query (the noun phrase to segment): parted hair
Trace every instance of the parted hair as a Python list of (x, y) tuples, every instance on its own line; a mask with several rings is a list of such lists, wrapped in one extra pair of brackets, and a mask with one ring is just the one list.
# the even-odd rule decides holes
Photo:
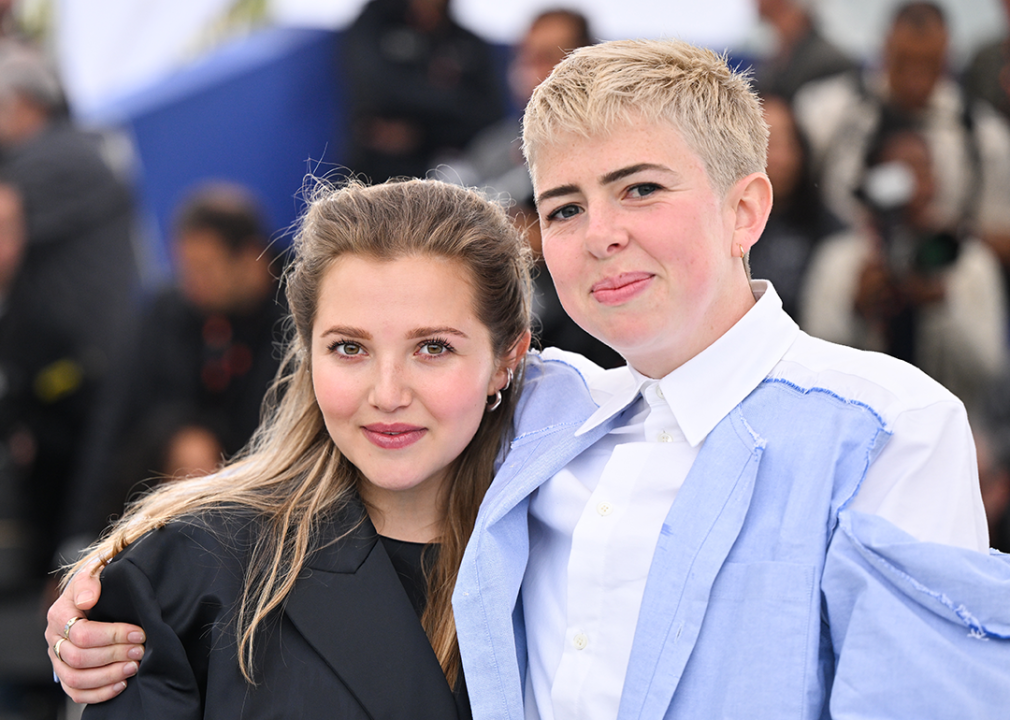
[(622, 124), (667, 122), (674, 126), (702, 160), (714, 191), (723, 194), (740, 178), (766, 169), (768, 131), (759, 101), (746, 74), (729, 68), (725, 59), (712, 51), (680, 41), (654, 40), (611, 41), (577, 49), (556, 66), (550, 76), (536, 88), (525, 109), (523, 120), (523, 152), (535, 178), (538, 151), (572, 133), (586, 137), (605, 136)]
[[(293, 325), (284, 360), (264, 405), (264, 419), (248, 447), (215, 475), (162, 485), (130, 507), (122, 519), (66, 576), (96, 560), (101, 566), (145, 533), (176, 519), (225, 508), (252, 510), (266, 530), (258, 534), (247, 569), (244, 594), (237, 612), (240, 668), (249, 682), (254, 682), (254, 648), (257, 628), (282, 605), (316, 543), (320, 521), (359, 499), (358, 486), (365, 480), (329, 437), (312, 388), (310, 343), (322, 279), (337, 257), (353, 254), (381, 261), (414, 256), (437, 256), (457, 261), (468, 270), (477, 317), (488, 328), (495, 356), (501, 359), (530, 328), (530, 251), (503, 209), (477, 192), (434, 180), (407, 180), (367, 186), (352, 180), (337, 188), (321, 186), (314, 192), (294, 242), (294, 256), (284, 280)], [(428, 601), (421, 621), (451, 686), (455, 685), (461, 668), (450, 599), (457, 573), (481, 500), (492, 479), (495, 461), (509, 433), (519, 391), (515, 382), (496, 411), (485, 413), (475, 436), (451, 466), (438, 558), (427, 567)]]

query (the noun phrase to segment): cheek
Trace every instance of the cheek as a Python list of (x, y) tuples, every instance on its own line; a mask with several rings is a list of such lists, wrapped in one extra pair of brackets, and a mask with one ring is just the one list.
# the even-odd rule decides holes
[(463, 433), (471, 431), (475, 432), (485, 411), (489, 379), (489, 375), (473, 373), (462, 377), (458, 374), (450, 377), (442, 378), (424, 388), (422, 401), (429, 414), (454, 433), (460, 434), (464, 446), (468, 440)]
[(574, 243), (554, 239), (543, 240), (543, 256), (552, 280), (561, 300), (563, 305), (568, 306), (576, 293), (577, 281), (580, 275), (580, 270), (577, 265), (578, 254), (572, 250)]
[(319, 369), (315, 365), (312, 373), (314, 393), (327, 427), (331, 433), (340, 428), (341, 423), (346, 422), (354, 413), (360, 405), (354, 385), (349, 379), (331, 369)]

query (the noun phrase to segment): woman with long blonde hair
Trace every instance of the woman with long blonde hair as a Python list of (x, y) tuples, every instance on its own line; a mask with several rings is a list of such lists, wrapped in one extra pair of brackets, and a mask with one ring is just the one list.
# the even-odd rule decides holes
[(245, 451), (213, 475), (163, 485), (131, 507), (125, 516), (66, 576), (95, 563), (102, 564), (102, 595), (90, 618), (124, 620), (142, 625), (147, 637), (146, 655), (137, 675), (114, 701), (86, 708), (85, 717), (469, 717), (450, 600), (461, 558), (515, 411), (523, 358), (530, 342), (529, 252), (503, 210), (473, 191), (434, 181), (411, 180), (368, 187), (354, 182), (316, 193), (303, 220), (285, 281), (293, 332), (260, 428)]

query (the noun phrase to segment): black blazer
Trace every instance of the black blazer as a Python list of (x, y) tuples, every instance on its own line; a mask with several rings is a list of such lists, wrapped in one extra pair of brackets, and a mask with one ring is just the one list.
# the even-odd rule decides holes
[(126, 621), (143, 626), (147, 636), (146, 651), (138, 672), (121, 694), (109, 702), (86, 707), (84, 718), (224, 719), (229, 718), (321, 718), (430, 720), (470, 720), (468, 703), (456, 702), (414, 610), (373, 527), (367, 518), (342, 539), (362, 512), (358, 506), (325, 526), (320, 549), (315, 550), (280, 613), (276, 613), (256, 641), (255, 687), (249, 685), (238, 670), (234, 615), (241, 593), (248, 549), (257, 532), (257, 521), (239, 512), (219, 512), (208, 518), (179, 520), (148, 534), (119, 554), (102, 572), (102, 597), (91, 614), (92, 619)]

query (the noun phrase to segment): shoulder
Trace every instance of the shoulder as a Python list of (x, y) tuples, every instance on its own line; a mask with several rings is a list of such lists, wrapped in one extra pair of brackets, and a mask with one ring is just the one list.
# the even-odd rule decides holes
[(579, 354), (553, 348), (548, 348), (542, 352), (531, 351), (525, 360), (523, 393), (525, 397), (563, 389), (580, 390), (588, 393), (589, 381), (605, 371)]
[(584, 357), (575, 353), (550, 348), (541, 353), (532, 352), (527, 356), (524, 369), (522, 393), (516, 413), (516, 427), (519, 435), (530, 429), (570, 422), (581, 422), (598, 407), (590, 391), (590, 387), (593, 382), (607, 372)]
[(217, 576), (222, 569), (230, 568), (240, 573), (256, 532), (257, 521), (251, 513), (243, 510), (222, 509), (195, 515), (187, 515), (174, 519), (163, 526), (145, 533), (112, 559), (103, 575), (116, 575), (119, 563), (128, 564), (148, 576), (189, 577), (193, 579), (205, 574)]
[(861, 95), (860, 86), (860, 79), (856, 71), (849, 71), (840, 73), (807, 83), (797, 92), (795, 100), (797, 114), (805, 115), (814, 113), (819, 106), (827, 102), (832, 109), (837, 105), (857, 99)]
[(766, 380), (787, 383), (804, 391), (817, 390), (828, 392), (844, 403), (863, 406), (877, 415), (884, 429), (891, 433), (899, 417), (910, 412), (964, 415), (963, 405), (952, 393), (920, 370), (907, 363), (884, 354), (859, 350), (815, 338), (802, 332)]
[(220, 516), (208, 515), (182, 517), (145, 534), (110, 561), (101, 574), (102, 593), (92, 615), (93, 619), (135, 622), (145, 627), (152, 644), (164, 649), (176, 646), (180, 638), (188, 638), (185, 642), (201, 643), (197, 639), (213, 624), (230, 613), (242, 596), (252, 527), (241, 514), (226, 517), (223, 512)]

